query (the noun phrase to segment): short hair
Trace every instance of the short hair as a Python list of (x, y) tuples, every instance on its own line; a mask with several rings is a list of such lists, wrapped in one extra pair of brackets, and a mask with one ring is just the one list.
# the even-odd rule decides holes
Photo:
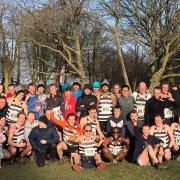
[(120, 87), (120, 84), (116, 82), (116, 83), (113, 84), (113, 88), (116, 84), (117, 85)]
[(129, 91), (130, 87), (129, 86), (125, 84), (126, 85), (122, 85), (121, 89), (126, 88), (128, 88)]
[(161, 119), (164, 119), (164, 115), (162, 114), (155, 114), (154, 119), (157, 117), (161, 117)]
[(161, 83), (161, 87), (164, 85), (168, 85), (169, 86), (170, 85), (168, 81), (164, 81)]
[(142, 125), (142, 129), (144, 127), (150, 127), (149, 124), (146, 123)]
[(121, 106), (118, 104), (117, 103), (114, 107), (114, 109), (121, 109)]
[(71, 91), (71, 88), (70, 87), (66, 87), (68, 88), (64, 89), (64, 91)]
[(96, 106), (94, 105), (88, 107), (88, 111), (92, 110), (96, 110)]
[(31, 111), (30, 110), (27, 114), (27, 115), (32, 114), (34, 114), (35, 117), (35, 112)]
[(70, 117), (74, 116), (76, 121), (78, 120), (78, 116), (74, 113), (69, 113), (67, 116), (66, 120), (68, 121), (69, 117)]
[(12, 84), (8, 84), (8, 87), (12, 87), (11, 86), (15, 87), (15, 85), (11, 83)]
[(0, 114), (0, 119), (5, 118), (7, 117), (5, 116), (7, 115), (3, 114), (1, 116)]
[(156, 88), (157, 90), (161, 90), (161, 87), (159, 86), (154, 87), (154, 91)]
[(24, 115), (26, 118), (26, 116), (25, 112), (21, 111), (23, 112), (19, 112), (17, 115), (17, 118), (21, 117), (20, 116), (20, 115)]
[(53, 86), (57, 88), (57, 85), (55, 83), (51, 83), (50, 85), (49, 83), (49, 88)]
[(111, 130), (111, 135), (112, 135), (114, 130), (116, 129), (120, 132), (118, 133), (121, 133), (121, 129), (118, 127), (112, 127)]
[(28, 84), (28, 88), (31, 86), (36, 87), (36, 86), (33, 82)]
[(83, 129), (84, 131), (87, 126), (91, 127), (92, 130), (92, 128), (91, 124), (88, 123), (83, 126)]
[(129, 112), (129, 115), (134, 114), (136, 113), (137, 115), (137, 111), (135, 110), (133, 110)]
[(0, 96), (0, 99), (4, 99), (6, 102), (6, 97), (4, 96)]

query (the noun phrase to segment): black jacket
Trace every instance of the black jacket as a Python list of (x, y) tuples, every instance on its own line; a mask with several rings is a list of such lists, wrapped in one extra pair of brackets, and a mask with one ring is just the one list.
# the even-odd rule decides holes
[(55, 97), (49, 96), (51, 97), (47, 98), (47, 108), (54, 108), (60, 106), (60, 110), (62, 111), (63, 115), (64, 115), (65, 108), (64, 101), (62, 96), (57, 94), (58, 95), (53, 96)]
[(174, 114), (175, 116), (179, 116), (180, 114), (180, 89), (176, 90), (177, 91), (173, 90), (171, 91), (172, 95), (175, 100), (174, 105)]
[[(30, 134), (29, 135), (29, 139), (30, 143), (35, 151), (35, 152), (46, 153), (48, 147), (52, 144), (56, 144), (57, 143), (59, 138), (58, 139), (58, 135), (56, 129), (53, 127), (48, 126), (47, 128), (39, 128), (39, 126), (38, 126), (34, 128), (33, 128)], [(47, 144), (41, 144), (41, 142), (39, 142), (43, 139), (47, 141)]]
[(150, 125), (154, 125), (154, 119), (155, 115), (159, 114), (163, 116), (164, 118), (164, 108), (170, 107), (174, 105), (173, 103), (167, 100), (163, 101), (158, 99), (157, 100), (154, 96), (148, 100), (145, 106), (145, 122)]
[(154, 146), (162, 142), (161, 140), (154, 136), (149, 135), (147, 139), (144, 138), (142, 134), (141, 132), (140, 134), (139, 128), (136, 126), (134, 126), (135, 143), (135, 148), (133, 157), (133, 161), (136, 162), (139, 156), (148, 145)]
[[(88, 115), (88, 108), (91, 106), (96, 106), (97, 104), (97, 100), (96, 96), (92, 95), (93, 94), (87, 95), (83, 94), (82, 96), (77, 99), (76, 108), (76, 112), (80, 112), (80, 116), (83, 117)], [(82, 106), (84, 107), (81, 107)]]

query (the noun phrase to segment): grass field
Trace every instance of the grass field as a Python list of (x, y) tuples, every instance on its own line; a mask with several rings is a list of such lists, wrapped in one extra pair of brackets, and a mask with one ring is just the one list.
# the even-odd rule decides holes
[(115, 166), (112, 165), (107, 167), (107, 169), (101, 171), (97, 171), (94, 169), (87, 170), (80, 173), (73, 172), (68, 161), (65, 162), (61, 165), (57, 165), (46, 166), (42, 168), (38, 168), (35, 164), (35, 162), (30, 162), (30, 161), (23, 165), (16, 163), (13, 165), (7, 165), (2, 169), (0, 171), (0, 180), (56, 180), (97, 180), (121, 180), (125, 179), (130, 180), (140, 180), (144, 179), (151, 180), (167, 180), (180, 180), (180, 162), (175, 161), (171, 161), (167, 163), (168, 169), (161, 171), (156, 170), (152, 167), (141, 168), (133, 164), (131, 164), (125, 161)]

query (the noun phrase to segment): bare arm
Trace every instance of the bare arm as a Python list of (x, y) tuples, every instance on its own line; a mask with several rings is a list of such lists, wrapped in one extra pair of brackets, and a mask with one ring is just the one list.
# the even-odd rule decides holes
[(171, 148), (173, 146), (174, 142), (174, 137), (173, 132), (170, 127), (171, 126), (166, 125), (166, 129), (170, 138), (169, 148), (170, 147)]

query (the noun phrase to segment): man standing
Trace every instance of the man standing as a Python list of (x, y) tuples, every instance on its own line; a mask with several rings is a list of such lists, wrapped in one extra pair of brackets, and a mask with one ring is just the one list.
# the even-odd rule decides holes
[(129, 86), (127, 85), (123, 85), (121, 89), (121, 95), (118, 99), (118, 102), (121, 107), (122, 112), (121, 115), (121, 116), (123, 120), (127, 120), (128, 113), (134, 109), (134, 100), (133, 95), (132, 97), (129, 93)]
[(140, 82), (138, 87), (138, 91), (137, 92), (133, 92), (133, 96), (135, 100), (134, 107), (135, 111), (136, 110), (138, 114), (138, 120), (141, 121), (141, 124), (144, 124), (145, 120), (144, 117), (145, 109), (145, 105), (147, 101), (147, 100), (151, 98), (151, 93), (150, 95), (147, 91), (147, 87), (145, 82)]
[(111, 115), (112, 117), (113, 108), (116, 104), (116, 98), (110, 91), (110, 87), (109, 83), (106, 79), (101, 83), (101, 87), (102, 91), (98, 96), (97, 98), (98, 102), (98, 119), (100, 123), (100, 127), (103, 132), (106, 132), (107, 128), (107, 120)]
[(155, 87), (153, 93), (153, 97), (150, 98), (147, 102), (145, 106), (145, 122), (151, 126), (154, 125), (154, 119), (155, 115), (160, 114), (163, 118), (164, 116), (164, 109), (167, 107), (171, 106), (174, 101), (175, 100), (171, 97), (173, 96), (169, 96), (167, 100), (166, 101), (162, 101), (161, 98), (161, 88), (159, 87)]

